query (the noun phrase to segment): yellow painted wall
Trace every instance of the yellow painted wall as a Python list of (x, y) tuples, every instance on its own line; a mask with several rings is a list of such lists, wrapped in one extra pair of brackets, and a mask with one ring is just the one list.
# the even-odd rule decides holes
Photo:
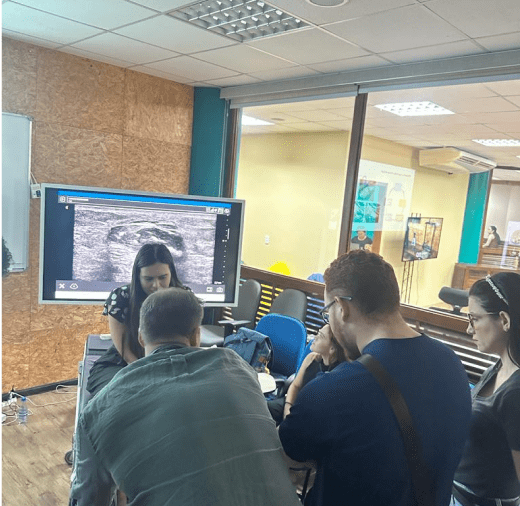
[[(450, 175), (444, 172), (420, 167), (418, 163), (418, 149), (377, 138), (368, 136), (364, 140), (361, 158), (415, 170), (414, 185), (410, 213), (417, 213), (424, 217), (444, 217), (438, 258), (429, 260), (416, 262), (410, 296), (410, 303), (418, 306), (429, 307), (439, 302), (438, 293), (442, 285), (451, 286), (454, 266), (458, 259), (469, 178), (467, 174)], [(380, 253), (395, 269), (397, 278), (401, 285), (403, 271), (402, 252), (405, 230), (401, 231), (383, 231)]]
[[(286, 261), (293, 276), (307, 278), (312, 272), (322, 272), (337, 255), (339, 230), (348, 146), (348, 132), (336, 133), (321, 133), (249, 135), (242, 137), (238, 174), (237, 197), (246, 200), (244, 243), (242, 258), (247, 265), (267, 269), (278, 261)], [(426, 307), (439, 302), (438, 293), (442, 286), (450, 285), (454, 267), (458, 257), (469, 175), (454, 175), (419, 167), (417, 149), (366, 135), (361, 156), (365, 159), (416, 170), (410, 211), (426, 217), (443, 217), (444, 221), (438, 258), (416, 263), (410, 299), (410, 303)], [(404, 231), (383, 231), (380, 253), (394, 266), (399, 283), (401, 283), (403, 264), (401, 260)], [(265, 234), (270, 236), (270, 245), (264, 243)]]
[[(275, 263), (281, 261), (287, 263), (291, 275), (305, 279), (314, 272), (323, 272), (333, 258), (337, 256), (340, 223), (349, 137), (347, 132), (324, 132), (320, 133), (302, 133), (251, 135), (243, 136), (241, 142), (236, 197), (246, 199), (244, 236), (242, 259), (248, 265), (268, 270)], [(266, 234), (270, 240), (269, 245), (264, 244)]]

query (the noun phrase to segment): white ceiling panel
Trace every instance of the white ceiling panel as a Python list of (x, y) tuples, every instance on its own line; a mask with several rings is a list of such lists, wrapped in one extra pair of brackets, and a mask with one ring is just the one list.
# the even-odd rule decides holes
[(180, 54), (172, 51), (131, 39), (112, 33), (105, 33), (77, 43), (73, 45), (74, 47), (102, 55), (138, 64), (146, 63), (159, 60), (171, 58)]
[(488, 113), (493, 112), (507, 112), (518, 111), (519, 107), (507, 100), (501, 97), (487, 97), (489, 98), (470, 99), (463, 101), (458, 101), (458, 103), (450, 106), (452, 111), (456, 113), (480, 113), (484, 112)]
[(341, 117), (329, 111), (319, 110), (313, 110), (309, 111), (297, 111), (291, 114), (293, 117), (306, 120), (307, 121), (320, 121), (339, 120), (343, 119)]
[(386, 11), (395, 8), (415, 4), (415, 0), (406, 0), (362, 1), (350, 0), (346, 5), (334, 8), (326, 8), (315, 6), (304, 0), (269, 0), (270, 4), (277, 7), (306, 21), (319, 25), (336, 22), (339, 19), (352, 19), (357, 18), (378, 12)]
[(284, 125), (272, 125), (267, 127), (251, 126), (243, 126), (241, 132), (242, 134), (247, 135), (258, 134), (281, 133), (294, 133), (298, 131), (298, 130), (283, 126)]
[(391, 64), (390, 62), (376, 55), (369, 55), (367, 56), (363, 56), (352, 58), (320, 63), (309, 64), (309, 67), (320, 72), (327, 73), (340, 72), (346, 69), (351, 70), (358, 70), (366, 68), (373, 68)]
[[(299, 131), (329, 131), (334, 130), (334, 129), (328, 126), (317, 123), (307, 122), (304, 123), (292, 123), (291, 122), (290, 127), (295, 129)], [(338, 130), (340, 129), (335, 129)]]
[(475, 42), (481, 45), (486, 49), (490, 51), (500, 51), (516, 49), (520, 46), (520, 32), (515, 32), (515, 33), (486, 37), (478, 38), (474, 38)]
[(383, 57), (394, 63), (409, 63), (421, 60), (427, 60), (440, 59), (482, 53), (486, 51), (470, 40), (464, 40), (450, 43), (405, 50), (401, 51), (381, 53)]
[(520, 28), (518, 0), (460, 0), (456, 1), (450, 0), (431, 0), (427, 5), (427, 7), (469, 36), (473, 38), (517, 32)]
[(338, 39), (332, 35), (324, 32), (316, 28), (312, 29), (304, 29), (277, 36), (254, 40), (247, 44), (267, 52), (294, 62), (304, 65), (321, 62), (325, 60), (335, 60), (365, 55), (367, 52), (347, 42)]
[(115, 30), (115, 32), (138, 40), (184, 54), (187, 54), (236, 44), (236, 42), (172, 18), (169, 16), (160, 16), (148, 20), (136, 23), (120, 29)]
[(36, 37), (31, 36), (24, 33), (15, 32), (4, 28), (2, 30), (2, 35), (10, 38), (22, 41), (28, 43), (51, 49), (55, 49), (61, 46), (61, 44)]
[(211, 63), (218, 64), (242, 73), (258, 72), (262, 71), (279, 69), (294, 66), (294, 63), (245, 45), (237, 45), (230, 47), (217, 49), (203, 52), (192, 55), (199, 59)]
[(123, 0), (21, 0), (17, 0), (17, 3), (31, 7), (62, 17), (100, 28), (108, 30), (141, 20), (148, 17), (156, 15), (153, 11)]
[(303, 77), (307, 77), (319, 74), (318, 72), (305, 66), (294, 66), (283, 69), (263, 71), (261, 72), (252, 72), (249, 74), (264, 81), (276, 81), (294, 78)]
[(321, 121), (319, 122), (321, 125), (330, 127), (331, 129), (335, 129), (345, 131), (350, 131), (352, 127), (352, 122), (348, 120), (335, 120), (331, 121)]
[(10, 2), (2, 5), (2, 27), (6, 29), (53, 42), (61, 44), (67, 44), (75, 42), (94, 35), (102, 33), (102, 31), (96, 28), (72, 21), (21, 5)]
[(134, 65), (134, 63), (103, 55), (101, 55), (72, 46), (65, 46), (60, 51), (71, 54), (92, 60), (101, 62), (125, 68)]
[(520, 125), (520, 110), (515, 112), (506, 112), (498, 113), (494, 112), (486, 113), (481, 113), (477, 114), (473, 113), (468, 113), (462, 115), (466, 118), (471, 121), (478, 120), (477, 122), (482, 124), (505, 123), (510, 123)]
[(153, 9), (159, 12), (167, 12), (189, 4), (194, 2), (187, 0), (132, 0), (133, 3), (141, 5), (148, 8)]
[(486, 87), (496, 93), (505, 97), (520, 96), (520, 80), (512, 80), (510, 81), (498, 81), (494, 82), (486, 83)]
[(238, 74), (236, 72), (208, 63), (197, 60), (188, 56), (181, 56), (169, 60), (165, 60), (148, 64), (147, 67), (154, 68), (165, 72), (183, 76), (194, 81), (202, 81), (230, 77)]
[(464, 34), (431, 12), (423, 5), (412, 5), (365, 17), (362, 23), (357, 20), (344, 21), (326, 26), (326, 29), (368, 50), (378, 53), (397, 51), (425, 46), (425, 40), (430, 45), (442, 44), (466, 39)]
[(247, 108), (247, 112), (246, 115), (259, 119), (264, 119), (262, 120), (276, 122), (280, 124), (301, 123), (301, 119), (294, 116), (290, 116), (286, 114), (274, 111), (262, 111), (263, 108)]
[(166, 72), (156, 69), (140, 65), (131, 66), (130, 70), (147, 74), (162, 78), (183, 84), (188, 84), (193, 85), (191, 84), (195, 81), (192, 79)]
[(217, 79), (212, 79), (206, 80), (200, 83), (201, 84), (194, 83), (194, 86), (201, 86), (208, 85), (220, 87), (233, 86), (237, 86), (247, 84), (252, 84), (257, 83), (262, 81), (246, 74), (241, 75)]

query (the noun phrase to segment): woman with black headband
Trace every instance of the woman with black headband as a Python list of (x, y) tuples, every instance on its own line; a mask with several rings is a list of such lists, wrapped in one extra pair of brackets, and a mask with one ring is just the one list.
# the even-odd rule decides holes
[(486, 371), (472, 392), (473, 402), (470, 432), (459, 467), (455, 475), (452, 504), (467, 506), (520, 506), (520, 275), (512, 272), (502, 272), (476, 282), (469, 291), (469, 323), (467, 331), (476, 342), (479, 351), (499, 356), (497, 363)]

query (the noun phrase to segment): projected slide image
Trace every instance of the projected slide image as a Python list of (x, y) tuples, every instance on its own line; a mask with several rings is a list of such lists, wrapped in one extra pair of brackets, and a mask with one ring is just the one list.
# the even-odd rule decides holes
[(217, 216), (212, 214), (181, 212), (183, 213), (149, 209), (143, 210), (75, 205), (73, 260), (73, 279), (88, 281), (105, 281), (121, 283), (128, 283), (131, 279), (131, 271), (136, 254), (144, 243), (161, 243), (166, 245), (172, 254), (179, 278), (188, 285), (195, 279), (199, 283), (212, 283), (214, 258), (214, 245)]

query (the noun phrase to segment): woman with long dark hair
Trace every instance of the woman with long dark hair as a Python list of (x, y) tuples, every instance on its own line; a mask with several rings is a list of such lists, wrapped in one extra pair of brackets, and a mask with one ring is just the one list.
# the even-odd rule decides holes
[(144, 351), (138, 341), (139, 315), (142, 304), (148, 295), (156, 291), (172, 287), (184, 287), (177, 275), (172, 255), (164, 244), (145, 244), (140, 249), (136, 256), (133, 266), (131, 283), (113, 290), (105, 302), (103, 314), (108, 316), (111, 336), (113, 345), (92, 367), (87, 384), (87, 389), (93, 396), (104, 386), (108, 383), (117, 372), (128, 364), (144, 356)]
[(512, 272), (502, 272), (478, 281), (471, 288), (469, 294), (469, 323), (467, 331), (476, 342), (479, 351), (499, 356), (499, 360), (483, 374), (481, 379), (472, 392), (473, 401), (470, 434), (459, 466), (455, 475), (452, 504), (467, 506), (478, 505), (482, 506), (491, 505), (515, 506), (520, 505), (520, 275)]

